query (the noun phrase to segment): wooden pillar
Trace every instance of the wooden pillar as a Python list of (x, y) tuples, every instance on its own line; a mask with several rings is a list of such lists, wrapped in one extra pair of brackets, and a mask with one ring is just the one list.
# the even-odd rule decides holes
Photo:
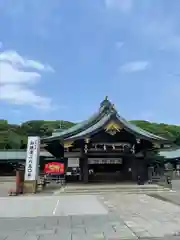
[(16, 193), (19, 193), (19, 189), (21, 181), (20, 178), (20, 171), (18, 170), (16, 170)]
[(80, 161), (81, 175), (82, 179), (81, 179), (84, 183), (88, 183), (89, 172), (88, 165), (88, 158), (87, 154), (88, 150), (88, 144), (89, 142), (87, 138), (81, 148), (81, 156)]
[(146, 163), (146, 159), (138, 158), (134, 158), (132, 170), (132, 172), (133, 182), (135, 179), (136, 181), (139, 175), (140, 177), (142, 182), (146, 181), (148, 179), (147, 175), (148, 177), (148, 172)]
[(122, 180), (131, 181), (132, 181), (133, 169), (133, 158), (128, 156), (124, 156), (123, 159), (123, 165), (122, 176)]
[(88, 158), (85, 156), (83, 159), (83, 181), (84, 183), (88, 183), (89, 172), (88, 165)]
[(18, 193), (18, 194), (23, 192), (23, 188), (24, 178), (24, 171), (22, 170), (18, 170), (20, 169), (16, 170), (16, 193)]
[(138, 171), (138, 159), (135, 158), (135, 156), (132, 160), (132, 179), (133, 181), (137, 181)]
[(83, 181), (83, 160), (82, 156), (79, 160), (80, 172), (80, 181)]

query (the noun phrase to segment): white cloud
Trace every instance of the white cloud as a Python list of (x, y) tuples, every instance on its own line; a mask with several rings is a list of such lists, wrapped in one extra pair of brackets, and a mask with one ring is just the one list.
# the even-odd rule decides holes
[[(44, 65), (37, 61), (33, 60), (29, 60), (21, 56), (15, 51), (5, 51), (0, 53), (0, 100), (8, 102), (12, 104), (25, 105), (30, 105), (34, 107), (42, 108), (43, 109), (47, 109), (51, 108), (51, 99), (47, 97), (39, 96), (41, 95), (36, 94), (34, 89), (30, 88), (30, 85), (37, 83), (37, 81), (41, 79), (41, 71), (54, 71), (49, 65)], [(26, 69), (35, 69), (32, 71)]]
[(21, 84), (25, 83), (30, 84), (36, 82), (41, 76), (39, 73), (35, 72), (21, 70), (17, 68), (17, 67), (12, 64), (6, 62), (0, 61), (0, 84), (7, 84), (11, 83), (16, 84)]
[(130, 11), (132, 9), (133, 5), (133, 0), (105, 0), (106, 7), (108, 8), (112, 8), (120, 10), (122, 12), (126, 13)]
[(13, 104), (24, 105), (31, 105), (37, 107), (43, 108), (45, 109), (50, 108), (51, 104), (51, 99), (44, 97), (36, 95), (32, 90), (28, 88), (21, 85), (15, 84), (8, 84), (0, 86), (0, 99), (5, 100)]
[(120, 71), (125, 72), (137, 72), (146, 70), (149, 66), (149, 62), (145, 61), (133, 61), (135, 62), (130, 62), (126, 63), (120, 67)]
[(44, 65), (41, 63), (37, 61), (32, 60), (28, 60), (28, 59), (21, 56), (15, 51), (11, 50), (7, 51), (6, 51), (0, 54), (0, 61), (6, 62), (17, 66), (18, 67), (32, 68), (41, 71), (53, 71), (53, 69), (48, 65)]

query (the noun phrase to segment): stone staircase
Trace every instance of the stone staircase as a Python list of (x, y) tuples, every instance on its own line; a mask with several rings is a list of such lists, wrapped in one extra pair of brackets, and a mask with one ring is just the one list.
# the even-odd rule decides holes
[(146, 184), (142, 185), (130, 184), (86, 184), (88, 185), (82, 184), (67, 184), (67, 185), (61, 188), (57, 194), (93, 194), (110, 193), (114, 193), (141, 194), (147, 194), (161, 192), (169, 192), (170, 190), (169, 188), (165, 188), (156, 184)]

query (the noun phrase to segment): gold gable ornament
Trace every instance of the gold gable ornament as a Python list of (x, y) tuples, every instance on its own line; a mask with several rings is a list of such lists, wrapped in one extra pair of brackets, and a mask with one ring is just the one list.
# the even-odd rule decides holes
[(90, 138), (87, 138), (85, 139), (84, 140), (87, 145), (90, 141)]
[(161, 145), (157, 143), (155, 143), (154, 142), (153, 147), (157, 149), (161, 148)]
[(64, 144), (64, 148), (67, 148), (72, 147), (72, 146), (74, 142), (72, 141), (65, 141)]
[(110, 121), (104, 128), (107, 133), (113, 136), (118, 132), (120, 132), (123, 128), (123, 126), (121, 124), (114, 121)]

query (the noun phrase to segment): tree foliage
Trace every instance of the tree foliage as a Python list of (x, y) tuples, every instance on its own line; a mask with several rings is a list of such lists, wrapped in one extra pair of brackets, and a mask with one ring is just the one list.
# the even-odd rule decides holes
[[(9, 124), (7, 120), (2, 119), (1, 121), (0, 119), (0, 149), (21, 148), (25, 148), (27, 143), (27, 137), (30, 136), (51, 136), (53, 130), (60, 128), (63, 129), (67, 129), (75, 125), (75, 123), (68, 121), (58, 120), (54, 121), (34, 120), (22, 123), (21, 125), (11, 124)], [(147, 121), (139, 120), (133, 120), (135, 121), (131, 121), (134, 125), (135, 124), (143, 129), (160, 136), (166, 137), (167, 138), (176, 140), (177, 144), (179, 144), (180, 146), (180, 126), (164, 124), (165, 123), (152, 123)]]
[(67, 121), (62, 121), (60, 120), (54, 121), (34, 120), (22, 123), (21, 125), (14, 125), (10, 124), (5, 120), (0, 120), (0, 149), (19, 148), (19, 149), (24, 148), (26, 147), (27, 141), (27, 137), (30, 136), (41, 136), (39, 137), (47, 136), (51, 136), (54, 129), (58, 129), (59, 128), (63, 129), (67, 129), (73, 126), (76, 123), (74, 123)]

